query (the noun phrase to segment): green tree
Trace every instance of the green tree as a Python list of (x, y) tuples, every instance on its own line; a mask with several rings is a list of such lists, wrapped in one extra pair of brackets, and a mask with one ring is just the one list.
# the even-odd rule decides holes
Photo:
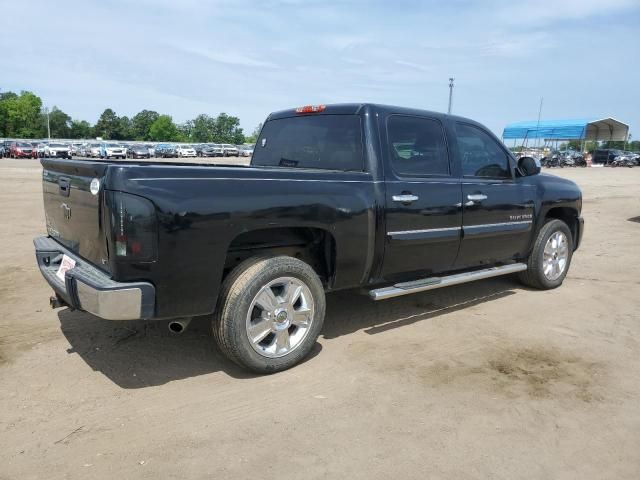
[(101, 115), (98, 121), (95, 125), (94, 130), (96, 136), (106, 139), (115, 139), (119, 132), (120, 125), (119, 118), (112, 109), (108, 108), (107, 107)]
[(177, 141), (179, 138), (179, 132), (177, 127), (173, 121), (171, 116), (167, 115), (160, 115), (153, 123), (150, 127), (149, 134), (150, 139), (154, 141)]
[(227, 115), (226, 113), (221, 113), (216, 118), (213, 138), (215, 142), (220, 143), (240, 144), (244, 143), (245, 139), (242, 128), (238, 125), (240, 124), (239, 118)]
[(86, 121), (82, 120), (80, 121), (76, 120), (72, 120), (70, 128), (70, 138), (79, 139), (88, 139), (93, 138), (93, 131), (91, 125)]
[(620, 149), (620, 150), (624, 149), (625, 143), (624, 141), (604, 141), (602, 144), (602, 148), (607, 149)]
[(121, 140), (130, 140), (134, 139), (134, 136), (132, 126), (132, 122), (127, 116), (123, 116), (118, 118), (118, 126), (117, 133), (115, 138)]
[(213, 142), (216, 129), (216, 120), (208, 115), (204, 114), (201, 114), (191, 121), (190, 135), (191, 141), (200, 143)]
[[(49, 126), (52, 139), (53, 138), (69, 138), (71, 133), (71, 124), (72, 120), (70, 116), (62, 111), (58, 107), (54, 106), (49, 114)], [(45, 112), (43, 121), (47, 121)]]
[(191, 141), (191, 135), (193, 127), (193, 120), (190, 120), (182, 124), (177, 125), (178, 132), (178, 136), (175, 141), (186, 142)]
[(132, 130), (134, 139), (139, 140), (151, 140), (149, 131), (152, 124), (158, 119), (159, 115), (157, 112), (144, 109), (132, 118)]
[(31, 92), (26, 91), (22, 91), (19, 96), (12, 92), (5, 92), (0, 97), (0, 131), (3, 136), (8, 137), (36, 138), (44, 135), (44, 127), (41, 116), (42, 102), (40, 98)]

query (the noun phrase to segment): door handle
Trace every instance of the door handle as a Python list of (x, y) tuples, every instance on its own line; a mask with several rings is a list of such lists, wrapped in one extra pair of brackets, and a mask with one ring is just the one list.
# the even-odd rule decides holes
[(487, 196), (483, 194), (469, 194), (468, 196), (467, 194), (467, 199), (473, 202), (485, 200), (487, 199)]
[(410, 203), (418, 200), (419, 198), (418, 196), (411, 194), (402, 194), (400, 195), (393, 195), (392, 197), (393, 201), (398, 202), (406, 203)]

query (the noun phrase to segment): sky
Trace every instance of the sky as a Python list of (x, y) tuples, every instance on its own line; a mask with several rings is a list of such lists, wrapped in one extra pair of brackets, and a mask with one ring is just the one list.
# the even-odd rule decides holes
[(633, 138), (640, 138), (640, 0), (525, 0), (371, 1), (261, 0), (0, 0), (4, 28), (0, 30), (0, 91), (30, 90), (39, 95), (48, 107), (57, 106), (74, 118), (95, 122), (106, 107), (114, 109), (118, 115), (132, 116), (144, 108), (170, 114), (178, 124), (203, 113), (215, 116), (222, 111), (239, 117), (248, 134), (272, 111), (309, 104), (352, 102), (374, 102), (440, 111), (447, 111), (449, 77), (455, 77), (452, 112), (482, 122), (499, 135), (507, 122), (536, 119), (543, 96), (542, 119), (613, 117), (630, 125)]

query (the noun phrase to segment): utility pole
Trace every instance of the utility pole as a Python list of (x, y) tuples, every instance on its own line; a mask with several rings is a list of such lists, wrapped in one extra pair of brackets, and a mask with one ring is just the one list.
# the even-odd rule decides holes
[(539, 134), (539, 128), (543, 103), (543, 97), (541, 97), (540, 102), (538, 116), (537, 120), (536, 135), (536, 144), (535, 142), (536, 147), (538, 146)]
[(45, 107), (45, 111), (47, 118), (47, 127), (48, 137), (49, 143), (51, 139), (50, 130), (50, 126), (49, 111), (48, 107)]
[(449, 97), (448, 110), (448, 114), (451, 114), (452, 106), (452, 101), (454, 82), (454, 77), (450, 77), (449, 80)]

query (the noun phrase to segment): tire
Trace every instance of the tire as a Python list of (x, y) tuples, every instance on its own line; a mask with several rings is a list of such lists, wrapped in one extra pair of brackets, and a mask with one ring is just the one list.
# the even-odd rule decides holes
[[(322, 328), (326, 306), (323, 286), (315, 271), (307, 264), (296, 258), (285, 256), (270, 257), (254, 257), (238, 265), (228, 276), (223, 283), (212, 323), (213, 335), (220, 349), (228, 358), (244, 368), (257, 373), (275, 373), (292, 367), (305, 358), (311, 351)], [(260, 342), (252, 342), (249, 337), (250, 315), (259, 321), (253, 326), (263, 326), (256, 338), (261, 337)], [(271, 304), (274, 308), (262, 308), (257, 294), (268, 291), (272, 294), (259, 297), (275, 300)], [(282, 301), (288, 291), (295, 292), (300, 285), (299, 293), (290, 304)], [(307, 328), (299, 327), (294, 319), (306, 317)], [(300, 317), (292, 312), (308, 311), (312, 312)], [(283, 338), (288, 339), (289, 347), (287, 352), (287, 340), (282, 342), (280, 350), (277, 341)], [(290, 285), (278, 294), (279, 285)], [(272, 290), (269, 284), (275, 284)]]
[[(531, 254), (527, 260), (528, 270), (519, 273), (519, 278), (521, 282), (530, 287), (544, 290), (557, 288), (562, 284), (570, 267), (573, 251), (573, 240), (571, 232), (567, 224), (560, 220), (556, 219), (549, 219), (542, 227), (539, 231)], [(552, 275), (545, 275), (545, 249), (551, 237), (557, 234), (563, 235), (566, 242), (566, 252), (557, 256), (559, 260), (565, 255), (567, 256), (557, 278), (553, 275), (554, 271), (551, 271)], [(550, 250), (554, 250), (551, 245)]]

